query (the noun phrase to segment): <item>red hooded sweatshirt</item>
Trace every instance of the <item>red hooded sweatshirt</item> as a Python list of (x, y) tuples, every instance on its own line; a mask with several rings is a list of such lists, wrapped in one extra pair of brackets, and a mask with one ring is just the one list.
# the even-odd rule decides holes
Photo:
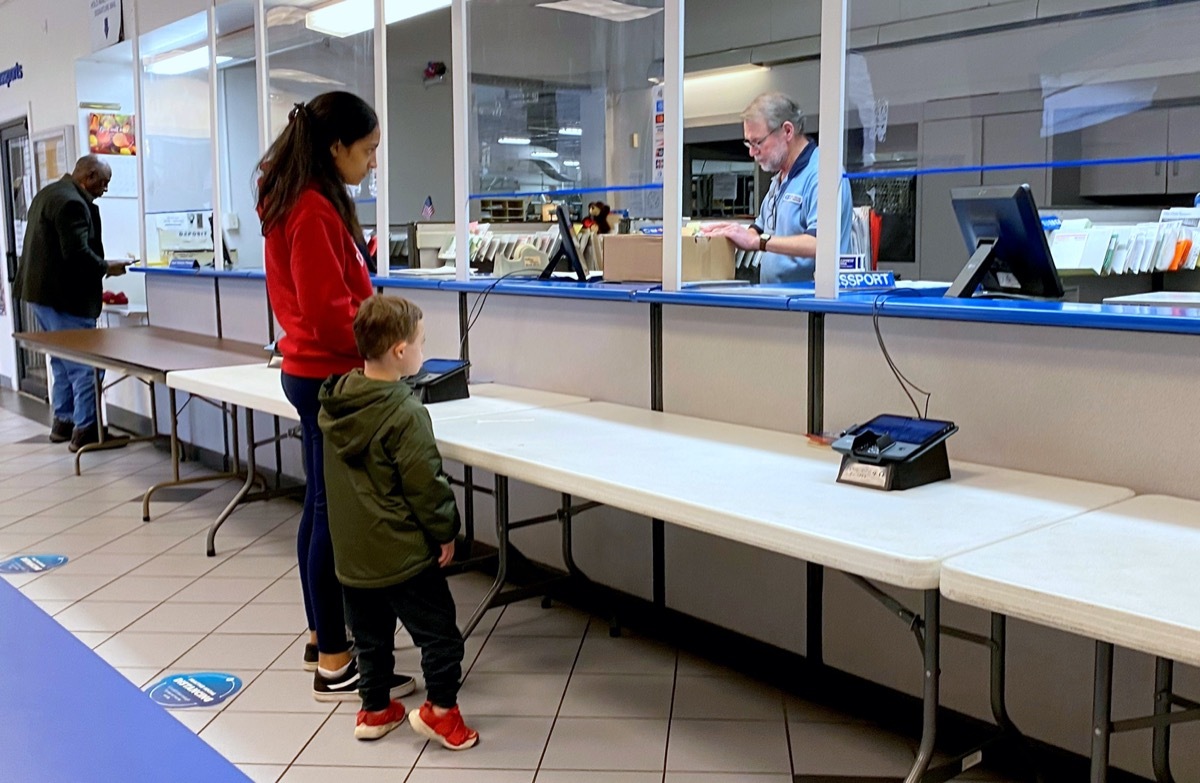
[(284, 221), (270, 230), (265, 239), (265, 268), (268, 296), (275, 315), (284, 332), (278, 343), (283, 356), (282, 372), (299, 377), (317, 379), (347, 372), (363, 364), (355, 343), (352, 324), (360, 304), (374, 292), (364, 258), (332, 203), (315, 189), (306, 189)]

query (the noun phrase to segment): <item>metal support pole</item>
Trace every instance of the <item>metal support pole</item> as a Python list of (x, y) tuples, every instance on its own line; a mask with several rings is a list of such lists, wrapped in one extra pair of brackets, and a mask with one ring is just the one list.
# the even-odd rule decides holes
[(823, 606), (824, 566), (809, 561), (806, 565), (807, 582), (806, 597), (806, 648), (805, 658), (810, 664), (823, 665)]
[[(168, 390), (170, 414), (170, 440), (173, 477), (174, 481), (178, 482), (180, 478), (180, 447), (178, 435), (178, 423), (176, 390), (168, 385)], [(148, 522), (148, 511), (144, 516)]]
[[(469, 312), (467, 304), (467, 292), (460, 292), (458, 296), (459, 329), (460, 343), (460, 358), (469, 362)], [(468, 364), (467, 372), (469, 382), (470, 368)]]
[(808, 320), (808, 335), (807, 430), (808, 434), (818, 434), (824, 430), (823, 406), (824, 356), (824, 337), (825, 313), (810, 313)]
[(464, 464), (463, 482), (465, 515), (464, 524), (464, 548), (463, 559), (470, 558), (473, 547), (475, 529), (474, 525), (475, 519), (473, 468)]
[[(651, 404), (652, 410), (661, 412), (664, 408), (663, 393), (663, 319), (662, 304), (653, 302), (650, 307), (650, 320)], [(665, 608), (665, 522), (659, 519), (652, 519), (652, 596), (654, 608), (661, 610)]]
[(1092, 733), (1090, 783), (1106, 783), (1110, 750), (1113, 658), (1113, 644), (1097, 641), (1095, 651), (1094, 690)]

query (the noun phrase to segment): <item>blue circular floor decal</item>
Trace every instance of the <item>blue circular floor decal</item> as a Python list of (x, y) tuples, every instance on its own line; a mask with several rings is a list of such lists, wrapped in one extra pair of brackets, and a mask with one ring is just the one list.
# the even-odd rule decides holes
[(0, 562), (0, 574), (14, 574), (37, 573), (59, 567), (67, 562), (69, 558), (63, 555), (40, 554), (38, 555), (25, 555), (13, 557)]
[(238, 677), (227, 673), (207, 672), (170, 675), (144, 689), (153, 701), (163, 707), (177, 709), (215, 706), (230, 698), (240, 690), (242, 683)]

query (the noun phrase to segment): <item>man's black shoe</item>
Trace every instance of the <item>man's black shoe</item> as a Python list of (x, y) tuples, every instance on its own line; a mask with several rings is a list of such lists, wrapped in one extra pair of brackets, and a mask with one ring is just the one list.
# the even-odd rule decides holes
[(72, 437), (74, 429), (74, 425), (72, 421), (59, 419), (55, 418), (50, 429), (49, 440), (52, 443), (60, 443), (69, 441)]
[[(82, 428), (75, 428), (68, 448), (71, 453), (76, 453), (84, 446), (100, 442), (98, 424), (94, 423)], [(129, 440), (128, 436), (112, 436), (105, 427), (105, 439), (104, 444), (106, 448), (118, 448), (127, 445)]]

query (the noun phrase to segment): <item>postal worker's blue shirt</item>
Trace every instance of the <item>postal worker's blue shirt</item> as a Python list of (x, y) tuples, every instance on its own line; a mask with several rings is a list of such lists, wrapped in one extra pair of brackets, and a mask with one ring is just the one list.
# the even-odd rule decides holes
[[(806, 234), (817, 236), (817, 199), (818, 157), (815, 144), (809, 141), (785, 177), (774, 176), (762, 203), (757, 224), (765, 233), (782, 237)], [(773, 252), (762, 252), (760, 257), (762, 283), (799, 282), (813, 281), (815, 259), (810, 257), (795, 257)], [(852, 205), (848, 183), (843, 179), (840, 186), (841, 253), (851, 253), (852, 233)]]

